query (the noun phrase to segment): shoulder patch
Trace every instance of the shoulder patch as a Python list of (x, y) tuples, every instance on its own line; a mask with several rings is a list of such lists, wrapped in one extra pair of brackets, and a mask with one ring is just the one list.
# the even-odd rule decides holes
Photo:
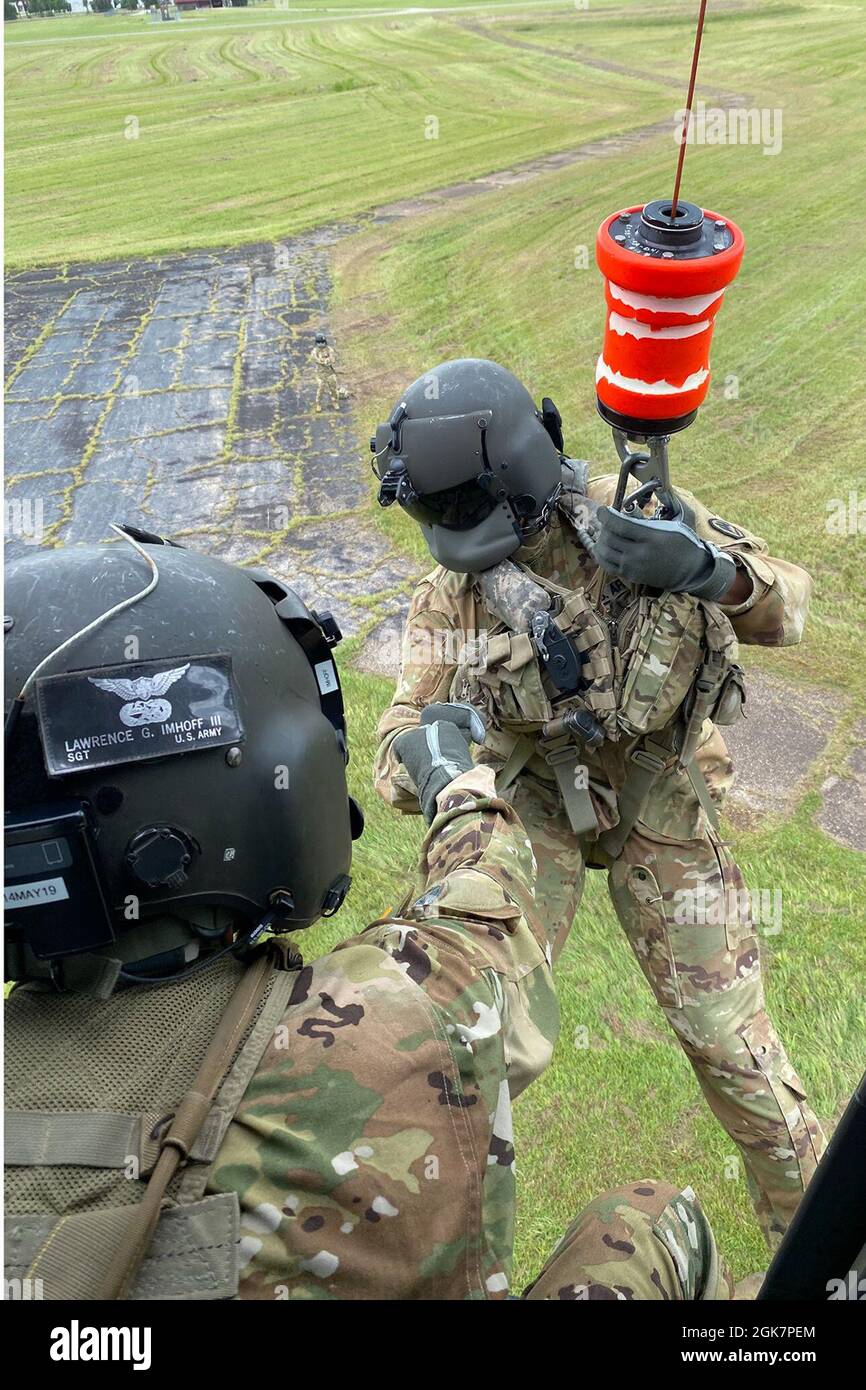
[(733, 539), (743, 539), (746, 533), (741, 529), (721, 518), (717, 517), (710, 517), (708, 520), (708, 525), (718, 532)]
[(441, 896), (444, 885), (440, 882), (429, 889), (419, 898), (414, 902), (413, 907), (420, 910), (427, 908)]

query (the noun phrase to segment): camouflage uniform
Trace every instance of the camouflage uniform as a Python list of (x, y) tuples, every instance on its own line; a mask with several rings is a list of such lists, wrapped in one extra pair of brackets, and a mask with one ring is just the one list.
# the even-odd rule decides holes
[(524, 1293), (525, 1299), (566, 1300), (714, 1301), (731, 1299), (733, 1291), (730, 1275), (717, 1250), (713, 1234), (692, 1189), (679, 1190), (666, 1183), (645, 1180), (613, 1190), (593, 1200), (575, 1220), (535, 1280)]
[[(608, 878), (613, 903), (639, 964), (692, 1065), (712, 1110), (741, 1150), (756, 1211), (770, 1246), (777, 1244), (822, 1151), (824, 1138), (765, 1008), (758, 944), (739, 868), (707, 820), (687, 774), (672, 766), (656, 783)], [(391, 748), (396, 734), (416, 723), (425, 704), (464, 696), (453, 688), (461, 646), (481, 639), (494, 621), (480, 602), (473, 578), (438, 568), (419, 584), (411, 604), (404, 640), (402, 671), (393, 701), (381, 720), (375, 780), (380, 796), (403, 812), (417, 812), (414, 788)], [(530, 837), (538, 864), (537, 898), (553, 959), (560, 953), (581, 900), (585, 857), (566, 816), (549, 765), (534, 753), (508, 793)], [(766, 542), (715, 517), (692, 496), (679, 494), (694, 512), (697, 533), (733, 555), (752, 580), (752, 593), (744, 603), (724, 609), (740, 641), (769, 646), (794, 644), (801, 638), (811, 581), (798, 566), (768, 556)], [(537, 574), (568, 590), (582, 589), (597, 571), (564, 515), (556, 514), (549, 529), (515, 557)], [(604, 743), (596, 753), (584, 753), (593, 805), (602, 828), (616, 823), (616, 793), (623, 781), (625, 756), (637, 742)], [(707, 720), (695, 760), (719, 804), (732, 781), (733, 765), (719, 731)], [(493, 725), (479, 756), (501, 768), (514, 746), (514, 735)], [(609, 504), (617, 480), (603, 477), (588, 484), (589, 504)], [(694, 920), (682, 920), (677, 904), (690, 899), (702, 906)]]
[[(418, 882), (400, 909), (285, 981), (289, 1002), (273, 1013), (265, 1002), (265, 1027), (242, 1044), (204, 1129), (217, 1140), (212, 1159), (206, 1137), (177, 1176), (132, 1298), (375, 1299), (506, 1298), (510, 1287), (515, 1187), (510, 1102), (550, 1060), (559, 1018), (542, 927), (534, 912), (532, 848), (512, 808), (494, 794), (492, 768), (475, 768), (441, 791)], [(51, 1242), (65, 1243), (78, 1296), (96, 1297), (77, 1252), (90, 1250), (89, 1267), (99, 1273), (98, 1251), (121, 1232), (141, 1195), (135, 1176), (153, 1169), (167, 1094), (178, 1094), (175, 1059), (193, 1071), (239, 973), (225, 962), (207, 974), (157, 990), (141, 987), (99, 1000), (55, 993), (36, 983), (18, 987), (7, 1003), (8, 1105), (14, 1118), (6, 1171), (6, 1275), (23, 1279), (32, 1263), (53, 1298), (66, 1275), (50, 1258)], [(728, 1293), (710, 1231), (691, 1192), (643, 1181), (595, 1200), (573, 1226), (527, 1296), (534, 1298), (714, 1298)], [(120, 1160), (110, 1142), (117, 1121), (123, 1121)], [(89, 1061), (77, 1068), (68, 1065), (70, 1055)], [(143, 1114), (144, 1128), (126, 1123)]]
[[(558, 1013), (542, 928), (534, 912), (532, 849), (511, 807), (494, 796), (492, 770), (483, 767), (457, 778), (439, 797), (440, 812), (426, 838), (420, 880), (400, 909), (301, 972), (285, 1015), (220, 1147), (207, 1190), (237, 1193), (241, 1202), (242, 1298), (503, 1298), (510, 1289), (515, 1188), (510, 1101), (548, 1064), (557, 1034)], [(594, 1202), (571, 1230), (530, 1296), (547, 1298), (550, 1282), (589, 1286), (588, 1297), (718, 1297), (726, 1294), (711, 1236), (689, 1193), (679, 1197), (673, 1188), (639, 1184)]]
[(323, 397), (326, 392), (330, 395), (331, 404), (335, 406), (339, 404), (340, 395), (336, 375), (336, 360), (334, 352), (331, 346), (327, 344), (316, 344), (310, 354), (310, 360), (314, 363), (317, 383), (316, 389), (315, 408), (320, 411)]

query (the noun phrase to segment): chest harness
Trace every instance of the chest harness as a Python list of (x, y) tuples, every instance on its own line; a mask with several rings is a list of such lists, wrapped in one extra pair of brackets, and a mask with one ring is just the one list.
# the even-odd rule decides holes
[[(705, 720), (728, 725), (740, 715), (745, 692), (733, 627), (719, 606), (684, 593), (646, 591), (595, 570), (583, 587), (570, 591), (521, 564), (506, 561), (476, 579), (477, 600), (498, 621), (489, 629), (483, 654), (472, 653), (455, 675), (451, 698), (467, 699), (482, 709), (493, 728), (513, 738), (513, 745), (496, 779), (500, 791), (507, 790), (535, 754), (549, 764), (573, 832), (587, 841), (587, 863), (604, 868), (617, 858), (662, 774), (684, 770), (711, 825), (717, 826), (717, 812), (704, 776), (694, 760)], [(615, 769), (616, 823), (601, 830), (589, 788), (585, 756), (608, 754), (604, 762)], [(559, 515), (580, 542), (588, 509), (595, 505), (572, 486), (559, 500)]]

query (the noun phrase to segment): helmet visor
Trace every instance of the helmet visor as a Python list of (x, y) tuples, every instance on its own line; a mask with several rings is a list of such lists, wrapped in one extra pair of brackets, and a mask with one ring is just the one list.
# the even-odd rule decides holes
[(488, 485), (494, 480), (486, 470), (485, 435), (492, 421), (491, 410), (480, 410), (468, 414), (404, 420), (400, 426), (400, 450), (411, 486), (397, 492), (397, 500), (414, 519), (426, 527), (435, 525), (458, 531), (469, 530), (486, 519), (497, 505), (497, 498)]
[(487, 519), (500, 501), (489, 488), (482, 485), (481, 479), (485, 479), (490, 475), (480, 474), (480, 478), (474, 478), (455, 486), (419, 497), (411, 496), (405, 501), (398, 496), (405, 511), (419, 523), (426, 526), (439, 526), (449, 530), (462, 531), (472, 529)]
[(474, 478), (485, 466), (484, 437), (492, 422), (493, 411), (480, 410), (469, 414), (420, 418), (399, 418), (395, 424), (380, 425), (375, 436), (374, 469), (380, 479), (398, 458), (403, 460), (415, 491), (424, 495), (450, 488)]

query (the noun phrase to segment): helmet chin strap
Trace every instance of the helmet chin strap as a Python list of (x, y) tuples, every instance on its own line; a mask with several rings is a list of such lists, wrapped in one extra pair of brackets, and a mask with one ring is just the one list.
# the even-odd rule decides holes
[(525, 564), (532, 568), (538, 561), (540, 557), (546, 550), (549, 538), (549, 527), (544, 527), (523, 540), (520, 546), (512, 556), (512, 560)]
[(544, 513), (535, 518), (519, 522), (521, 534), (525, 542), (528, 541), (546, 531), (549, 527), (550, 518), (549, 511)]
[(563, 491), (562, 483), (559, 483), (546, 500), (536, 517), (523, 520), (519, 523), (522, 535), (525, 540), (530, 540), (549, 529), (553, 511)]

